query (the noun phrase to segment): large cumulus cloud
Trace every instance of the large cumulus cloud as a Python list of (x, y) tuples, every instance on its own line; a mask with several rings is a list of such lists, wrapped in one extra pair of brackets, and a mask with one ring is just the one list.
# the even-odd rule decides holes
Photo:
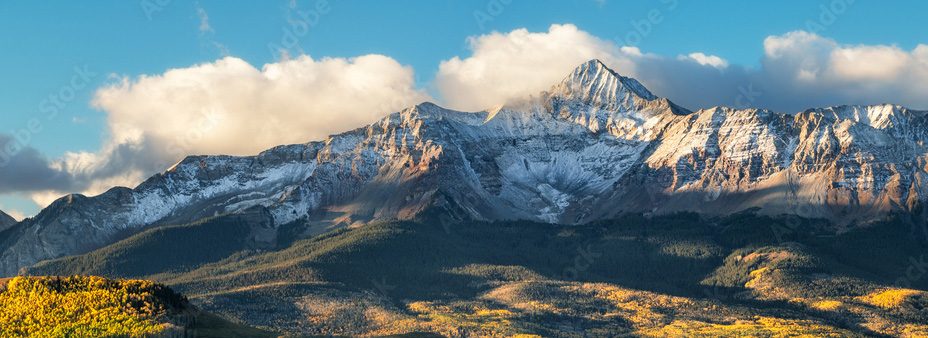
[(845, 104), (865, 104), (894, 103), (918, 109), (928, 108), (928, 96), (924, 95), (928, 89), (928, 45), (919, 45), (913, 50), (907, 51), (895, 46), (873, 45), (842, 45), (831, 39), (803, 31), (798, 31), (779, 36), (770, 36), (764, 42), (764, 52), (762, 76), (759, 80), (774, 94), (772, 98), (780, 101), (782, 106), (795, 110), (816, 106), (825, 106)]
[(465, 110), (479, 110), (503, 103), (509, 100), (533, 94), (549, 88), (580, 64), (591, 59), (600, 59), (614, 67), (625, 70), (634, 68), (627, 55), (626, 51), (612, 43), (598, 38), (571, 25), (553, 25), (548, 32), (536, 33), (521, 28), (505, 34), (496, 32), (467, 39), (472, 55), (463, 59), (456, 57), (441, 62), (434, 84), (440, 92), (444, 103), (454, 108)]
[(0, 174), (0, 189), (5, 192), (27, 192), (42, 206), (64, 193), (77, 192), (95, 195), (116, 185), (133, 186), (151, 174), (163, 170), (186, 155), (201, 154), (251, 155), (277, 145), (303, 143), (362, 126), (403, 107), (431, 99), (424, 90), (416, 88), (414, 70), (386, 56), (369, 55), (353, 58), (326, 58), (315, 60), (307, 56), (265, 65), (259, 69), (238, 58), (228, 57), (213, 62), (167, 71), (160, 75), (121, 76), (97, 91), (92, 104), (106, 113), (110, 138), (101, 150), (93, 152), (71, 152), (58, 159), (46, 159), (30, 148), (20, 153)]
[[(479, 110), (548, 89), (581, 63), (597, 58), (621, 74), (637, 78), (658, 95), (666, 96), (685, 104), (702, 107), (720, 101), (730, 106), (737, 93), (737, 83), (744, 82), (744, 68), (729, 66), (727, 61), (719, 57), (700, 53), (670, 57), (644, 53), (634, 47), (620, 47), (612, 41), (599, 38), (570, 24), (550, 26), (548, 32), (530, 32), (523, 28), (506, 33), (495, 32), (468, 39), (471, 55), (465, 58), (455, 57), (441, 62), (434, 83), (446, 104), (454, 108), (466, 110)], [(714, 81), (712, 86), (697, 85), (703, 81)], [(734, 89), (723, 88), (734, 85)]]
[[(67, 153), (63, 158), (48, 159), (30, 147), (22, 150), (0, 170), (0, 192), (29, 194), (42, 205), (67, 192), (99, 193), (115, 185), (132, 185), (190, 154), (250, 155), (279, 144), (304, 143), (367, 124), (386, 114), (431, 98), (416, 83), (414, 70), (387, 56), (371, 55), (347, 59), (300, 57), (258, 67), (233, 57), (153, 75), (115, 77), (114, 81), (98, 90), (92, 104), (106, 113), (110, 138), (99, 151)], [(687, 51), (679, 55), (656, 55), (600, 38), (569, 24), (552, 26), (542, 33), (519, 29), (504, 33), (495, 32), (468, 38), (470, 54), (442, 61), (432, 83), (442, 105), (472, 112), (547, 90), (580, 64), (596, 57), (623, 75), (635, 77), (655, 93), (693, 110), (725, 105), (740, 108), (756, 107), (791, 113), (814, 107), (848, 104), (896, 103), (918, 109), (928, 109), (928, 45), (920, 45), (910, 51), (894, 46), (847, 45), (803, 30), (766, 38), (753, 48), (764, 51), (758, 67), (743, 66), (701, 51)], [(0, 147), (10, 139), (0, 134)]]
[(137, 143), (144, 139), (166, 148), (153, 150), (167, 153), (194, 153), (243, 155), (254, 154), (275, 145), (299, 143), (322, 139), (329, 135), (361, 126), (408, 105), (431, 99), (424, 91), (415, 89), (414, 71), (385, 56), (369, 55), (350, 59), (328, 59), (314, 60), (308, 56), (266, 65), (260, 70), (238, 58), (228, 57), (214, 62), (181, 69), (170, 70), (161, 75), (132, 78), (124, 77), (119, 82), (98, 90), (94, 104), (107, 113), (114, 140), (117, 144)]
[(910, 52), (895, 46), (842, 45), (833, 40), (811, 33), (800, 31), (769, 37), (755, 48), (764, 50), (760, 68), (732, 64), (723, 58), (694, 51), (673, 57), (644, 53), (636, 48), (619, 46), (613, 41), (601, 39), (570, 24), (551, 26), (547, 32), (530, 32), (522, 28), (505, 34), (497, 32), (469, 38), (470, 56), (452, 58), (442, 62), (434, 82), (446, 103), (452, 107), (468, 110), (483, 109), (511, 99), (534, 94), (553, 85), (574, 67), (589, 59), (598, 58), (621, 74), (637, 78), (657, 95), (665, 97), (692, 109), (708, 108), (713, 106), (756, 107), (791, 113), (813, 107), (846, 104), (872, 104), (888, 102), (919, 108), (928, 108), (928, 98), (923, 94), (928, 86), (928, 46), (920, 45)]

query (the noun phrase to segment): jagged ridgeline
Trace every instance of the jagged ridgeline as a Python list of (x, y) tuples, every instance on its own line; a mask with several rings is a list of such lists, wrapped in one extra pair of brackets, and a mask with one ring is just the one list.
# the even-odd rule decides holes
[(37, 215), (0, 232), (0, 275), (14, 276), (20, 268), (49, 259), (87, 252), (152, 227), (190, 223), (208, 217), (259, 207), (267, 208), (269, 233), (290, 222), (306, 222), (305, 234), (319, 234), (343, 226), (390, 219), (411, 219), (429, 207), (442, 207), (457, 218), (489, 221), (515, 219), (576, 225), (631, 212), (669, 213), (686, 210), (719, 217), (755, 207), (765, 215), (795, 214), (806, 218), (825, 218), (841, 226), (857, 227), (895, 212), (911, 213), (923, 221), (928, 174), (928, 119), (925, 112), (892, 105), (832, 107), (788, 114), (752, 109), (714, 108), (692, 112), (650, 92), (638, 81), (617, 74), (595, 59), (576, 68), (551, 89), (534, 97), (478, 112), (456, 112), (427, 102), (390, 115), (365, 127), (332, 136), (323, 141), (275, 147), (256, 156), (191, 156), (133, 189), (116, 188), (96, 197), (72, 195), (61, 198)]
[(0, 231), (6, 230), (8, 228), (14, 225), (14, 224), (18, 222), (13, 218), (1, 210), (0, 211)]
[(275, 147), (256, 156), (192, 156), (132, 189), (118, 187), (98, 196), (68, 195), (33, 217), (0, 229), (0, 275), (95, 275), (158, 281), (186, 294), (196, 306), (243, 324), (289, 333), (371, 336), (423, 331), (451, 337), (561, 337), (625, 335), (643, 337), (787, 336), (791, 334), (834, 337), (928, 336), (928, 284), (924, 200), (928, 193), (928, 113), (891, 105), (831, 107), (791, 114), (723, 108), (691, 111), (653, 94), (636, 80), (618, 75), (595, 59), (580, 66), (546, 93), (479, 112), (458, 112), (426, 102), (392, 114), (368, 126), (329, 137), (325, 141)]

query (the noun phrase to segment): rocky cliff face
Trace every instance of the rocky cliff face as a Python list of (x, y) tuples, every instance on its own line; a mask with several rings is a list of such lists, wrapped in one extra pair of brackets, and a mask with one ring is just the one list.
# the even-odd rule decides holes
[(257, 206), (267, 208), (275, 226), (305, 221), (310, 233), (322, 233), (334, 227), (392, 218), (410, 218), (430, 206), (443, 208), (456, 217), (482, 220), (523, 219), (572, 224), (613, 216), (627, 211), (660, 213), (687, 210), (720, 215), (759, 206), (761, 213), (824, 217), (843, 225), (870, 220), (893, 211), (920, 212), (928, 187), (922, 183), (928, 176), (928, 113), (891, 105), (831, 107), (790, 115), (761, 110), (710, 109), (692, 112), (654, 95), (635, 80), (617, 75), (595, 59), (577, 68), (549, 91), (535, 97), (474, 113), (457, 112), (427, 102), (388, 116), (371, 125), (311, 143), (277, 147), (251, 157), (191, 156), (133, 189), (115, 188), (97, 197), (67, 196), (0, 236), (0, 275), (14, 275), (19, 268), (44, 260), (87, 251), (148, 226), (182, 223)]
[(17, 221), (12, 217), (2, 211), (0, 211), (0, 231), (1, 231), (5, 230), (14, 225)]

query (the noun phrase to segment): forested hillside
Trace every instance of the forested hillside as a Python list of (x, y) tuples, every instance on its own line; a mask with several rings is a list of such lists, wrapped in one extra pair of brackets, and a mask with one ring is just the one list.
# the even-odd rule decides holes
[[(483, 223), (454, 221), (440, 213), (429, 213), (415, 221), (391, 221), (338, 230), (306, 239), (280, 238), (276, 247), (250, 248), (235, 234), (236, 224), (223, 217), (184, 226), (155, 229), (89, 254), (50, 261), (22, 271), (26, 274), (85, 274), (149, 279), (165, 283), (191, 296), (192, 303), (240, 323), (297, 334), (373, 335), (425, 331), (453, 337), (531, 334), (547, 337), (574, 337), (576, 332), (622, 332), (636, 336), (660, 336), (672, 333), (712, 336), (726, 331), (743, 335), (778, 336), (795, 331), (817, 336), (915, 336), (928, 333), (928, 300), (926, 279), (905, 278), (914, 258), (925, 252), (925, 242), (909, 219), (898, 217), (846, 232), (825, 221), (796, 218), (771, 218), (746, 212), (728, 217), (707, 219), (691, 213), (651, 217), (635, 215), (577, 226), (564, 226), (523, 221)], [(169, 248), (186, 257), (164, 267), (153, 248)], [(222, 236), (212, 236), (223, 225), (231, 228)], [(216, 251), (222, 242), (238, 250)], [(291, 225), (289, 234), (299, 233), (300, 225)]]

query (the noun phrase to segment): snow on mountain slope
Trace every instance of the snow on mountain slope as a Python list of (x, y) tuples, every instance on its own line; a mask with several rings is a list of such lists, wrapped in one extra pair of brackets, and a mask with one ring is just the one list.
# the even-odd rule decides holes
[(548, 110), (563, 119), (586, 126), (593, 132), (604, 130), (619, 138), (639, 140), (652, 140), (656, 135), (652, 134), (654, 125), (678, 115), (684, 115), (692, 113), (666, 99), (656, 97), (636, 80), (618, 75), (598, 60), (591, 60), (577, 68), (550, 91), (551, 102)]
[(863, 222), (893, 211), (919, 212), (928, 189), (922, 182), (928, 177), (927, 114), (892, 105), (816, 108), (792, 116), (768, 111), (716, 108), (691, 112), (651, 93), (636, 80), (618, 75), (595, 59), (578, 67), (548, 92), (481, 112), (457, 112), (427, 102), (390, 115), (370, 125), (307, 144), (276, 147), (253, 157), (192, 156), (134, 188), (115, 188), (97, 197), (70, 195), (55, 202), (36, 217), (20, 223), (0, 236), (0, 275), (7, 276), (39, 261), (79, 253), (111, 243), (114, 239), (150, 226), (184, 223), (219, 214), (266, 207), (276, 226), (299, 222), (308, 225), (307, 234), (321, 233), (336, 227), (392, 218), (410, 218), (429, 207), (441, 207), (455, 217), (483, 220), (521, 219), (572, 224), (613, 216), (623, 212), (671, 212), (685, 210), (721, 215), (759, 206), (762, 213), (824, 217), (841, 224)]

